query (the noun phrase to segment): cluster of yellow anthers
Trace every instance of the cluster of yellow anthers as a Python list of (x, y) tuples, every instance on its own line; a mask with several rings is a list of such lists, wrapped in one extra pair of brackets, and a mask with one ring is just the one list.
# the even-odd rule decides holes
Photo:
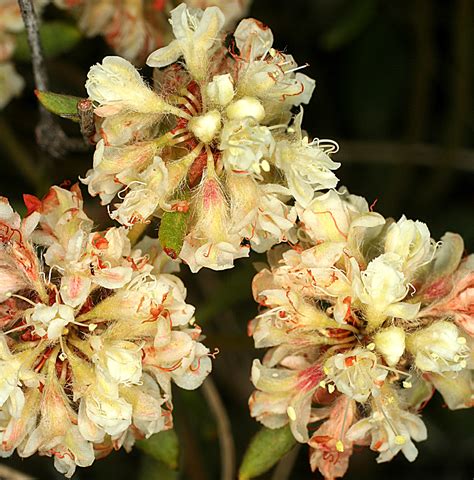
[(102, 35), (115, 52), (134, 63), (143, 63), (149, 53), (157, 48), (169, 43), (171, 36), (168, 20), (169, 12), (180, 3), (184, 3), (190, 7), (204, 8), (210, 6), (217, 6), (223, 11), (228, 25), (243, 17), (251, 0), (106, 0), (52, 0), (58, 7), (69, 10), (78, 16), (79, 27), (88, 36)]
[(309, 140), (301, 130), (302, 111), (293, 116), (292, 108), (310, 100), (315, 81), (300, 73), (292, 56), (274, 50), (271, 30), (253, 18), (241, 21), (230, 39), (222, 30), (225, 21), (222, 12), (216, 6), (199, 11), (182, 4), (170, 13), (175, 40), (150, 55), (146, 63), (155, 68), (155, 89), (149, 88), (132, 65), (121, 57), (108, 57), (90, 69), (86, 86), (97, 120), (97, 142), (93, 167), (83, 180), (88, 186), (90, 194), (100, 196), (103, 204), (110, 204), (116, 196), (122, 201), (115, 203), (110, 216), (126, 226), (149, 221), (154, 216), (159, 217), (166, 211), (189, 211), (190, 220), (182, 251), (166, 252), (184, 260), (194, 273), (203, 267), (219, 270), (233, 267), (233, 259), (249, 255), (249, 246), (260, 253), (291, 237), (297, 217), (295, 206), (287, 204), (293, 197), (302, 209), (310, 203), (316, 190), (335, 187), (337, 179), (332, 170), (338, 167), (327, 155), (338, 148), (332, 141)]
[[(16, 34), (24, 30), (24, 26), (17, 0), (0, 0), (0, 110), (3, 109), (12, 98), (20, 94), (24, 86), (24, 80), (16, 71), (11, 61), (11, 58), (15, 50)], [(35, 0), (34, 3), (37, 10), (39, 10), (50, 0)]]
[(43, 201), (28, 195), (25, 199), (30, 213), (22, 220), (4, 197), (0, 199), (0, 456), (10, 456), (15, 449), (22, 458), (36, 453), (54, 457), (56, 469), (70, 477), (77, 466), (90, 466), (93, 461), (122, 446), (129, 450), (136, 440), (172, 427), (171, 381), (185, 389), (197, 388), (211, 370), (210, 353), (200, 342), (201, 330), (193, 321), (194, 308), (185, 303), (186, 292), (180, 280), (172, 274), (176, 266), (146, 238), (132, 250), (124, 228), (111, 228), (105, 232), (92, 232), (92, 222), (84, 213), (79, 189), (75, 186), (70, 190), (53, 187)]
[(268, 427), (275, 428), (289, 424), (296, 441), (310, 444), (310, 466), (330, 479), (344, 476), (354, 445), (368, 445), (379, 454), (377, 462), (390, 461), (400, 450), (412, 462), (418, 454), (413, 441), (426, 440), (426, 429), (418, 413), (437, 389), (450, 409), (468, 408), (474, 404), (473, 378), (474, 314), (474, 255), (463, 258), (464, 241), (457, 235), (448, 232), (438, 244), (433, 241), (425, 224), (402, 217), (398, 222), (371, 211), (364, 200), (345, 191), (330, 190), (327, 194), (318, 194), (307, 207), (298, 211), (301, 221), (298, 245), (272, 253), (272, 266), (259, 272), (254, 281), (254, 297), (264, 309), (248, 326), (257, 348), (270, 347), (262, 362), (254, 360), (251, 379), (257, 389), (250, 399), (251, 414)]

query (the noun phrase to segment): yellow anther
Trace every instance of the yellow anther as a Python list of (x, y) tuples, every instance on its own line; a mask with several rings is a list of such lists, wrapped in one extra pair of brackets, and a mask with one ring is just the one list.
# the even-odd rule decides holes
[(336, 449), (337, 451), (342, 453), (343, 451), (344, 453), (344, 446), (342, 441), (340, 440), (339, 439), (336, 443)]
[(402, 435), (397, 435), (395, 438), (395, 443), (398, 445), (404, 445), (406, 442), (406, 440), (404, 436)]
[(290, 420), (295, 421), (297, 417), (296, 418), (296, 413), (295, 409), (291, 406), (290, 405), (287, 409), (287, 414), (290, 419)]

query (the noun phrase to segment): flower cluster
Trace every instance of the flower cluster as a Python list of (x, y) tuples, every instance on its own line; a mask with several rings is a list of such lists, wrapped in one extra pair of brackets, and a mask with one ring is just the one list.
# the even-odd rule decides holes
[(438, 244), (432, 240), (426, 224), (403, 217), (396, 222), (372, 211), (366, 201), (342, 189), (317, 195), (305, 208), (296, 205), (301, 222), (298, 234), (299, 242), (291, 248), (274, 252), (272, 268), (261, 270), (255, 278), (253, 286), (255, 299), (264, 309), (249, 325), (249, 334), (253, 336), (257, 348), (269, 348), (262, 362), (255, 359), (252, 370), (252, 380), (256, 388), (250, 400), (251, 415), (271, 429), (289, 424), (296, 441), (310, 444), (310, 466), (328, 478), (342, 477), (345, 473), (354, 445), (369, 445), (372, 450), (379, 452), (378, 462), (390, 461), (400, 450), (411, 462), (418, 456), (414, 441), (426, 440), (427, 432), (419, 412), (437, 389), (450, 409), (466, 408), (474, 405), (473, 374), (474, 316), (474, 256), (463, 258), (464, 243), (458, 235), (447, 233)]
[(316, 190), (334, 187), (338, 182), (333, 170), (340, 166), (327, 155), (338, 148), (330, 141), (311, 140), (301, 131), (302, 111), (293, 116), (291, 108), (309, 102), (315, 82), (300, 71), (292, 56), (275, 50), (271, 30), (256, 20), (248, 19), (241, 21), (230, 40), (222, 30), (225, 22), (223, 13), (215, 6), (199, 11), (182, 4), (170, 13), (175, 40), (150, 55), (146, 64), (155, 68), (155, 89), (149, 88), (133, 66), (121, 57), (108, 57), (90, 69), (86, 86), (97, 120), (97, 143), (93, 166), (84, 179), (91, 195), (99, 195), (103, 204), (110, 204), (117, 195), (119, 200), (110, 216), (127, 227), (170, 211), (187, 212), (189, 220), (182, 250), (168, 253), (184, 260), (194, 273), (204, 266), (217, 270), (233, 267), (233, 259), (249, 255), (249, 246), (260, 253), (291, 237), (298, 213), (289, 201), (293, 198), (304, 208), (312, 201)]
[[(52, 0), (60, 8), (70, 10), (77, 16), (80, 29), (88, 36), (102, 35), (115, 52), (135, 63), (142, 63), (150, 52), (168, 43), (171, 35), (168, 20), (169, 11), (181, 2), (180, 0)], [(198, 7), (217, 6), (222, 10), (229, 25), (233, 23), (245, 14), (250, 0), (185, 0), (184, 3), (191, 7)]]
[(128, 450), (139, 439), (172, 427), (172, 409), (171, 382), (185, 389), (197, 388), (211, 370), (209, 351), (200, 341), (202, 331), (193, 321), (194, 308), (185, 302), (186, 291), (180, 280), (171, 274), (177, 267), (147, 239), (132, 249), (125, 227), (111, 228), (104, 232), (93, 232), (91, 221), (83, 211), (80, 190), (75, 186), (68, 190), (53, 186), (43, 201), (31, 196), (24, 196), (30, 214), (22, 220), (4, 197), (0, 201), (0, 456), (10, 456), (15, 449), (22, 458), (36, 453), (54, 457), (56, 469), (70, 477), (77, 466), (90, 466), (94, 460), (122, 446)]

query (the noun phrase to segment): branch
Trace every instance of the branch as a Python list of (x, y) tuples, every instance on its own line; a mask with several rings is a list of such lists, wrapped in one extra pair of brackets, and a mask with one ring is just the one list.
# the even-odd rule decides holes
[(215, 418), (217, 424), (222, 461), (221, 466), (221, 480), (233, 480), (235, 469), (235, 447), (232, 434), (230, 421), (224, 405), (216, 387), (212, 380), (209, 376), (203, 384), (202, 389), (203, 394)]
[[(56, 122), (54, 116), (40, 105), (40, 120), (36, 130), (36, 135), (37, 141), (41, 148), (57, 159), (69, 151), (82, 151), (87, 148), (83, 141), (78, 139), (69, 139), (61, 128)], [(45, 67), (43, 51), (39, 34), (38, 20), (31, 0), (18, 0), (23, 20), (26, 28), (29, 46), (31, 51), (33, 71), (36, 89), (42, 91), (47, 91), (49, 87), (48, 75)]]

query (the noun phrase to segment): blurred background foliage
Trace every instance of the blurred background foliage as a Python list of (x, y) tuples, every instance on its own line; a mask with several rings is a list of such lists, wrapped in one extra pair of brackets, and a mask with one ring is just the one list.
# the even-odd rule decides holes
[[(311, 104), (305, 107), (304, 125), (311, 136), (338, 140), (341, 150), (334, 158), (342, 163), (338, 178), (354, 193), (365, 196), (384, 215), (397, 218), (402, 214), (427, 222), (435, 239), (447, 231), (459, 232), (465, 238), (467, 251), (474, 251), (473, 199), (474, 156), (473, 133), (474, 128), (473, 89), (474, 1), (465, 0), (254, 0), (250, 14), (272, 27), (276, 47), (293, 54), (299, 64), (308, 63), (305, 73), (316, 79), (316, 91)], [(182, 271), (190, 302), (197, 306), (197, 319), (205, 328), (208, 347), (221, 350), (214, 363), (213, 376), (230, 417), (239, 463), (251, 436), (260, 428), (248, 415), (247, 400), (252, 389), (249, 379), (251, 360), (264, 352), (255, 352), (246, 334), (246, 322), (257, 312), (250, 293), (255, 262), (266, 261), (255, 254), (251, 259), (239, 260), (235, 269), (224, 272), (201, 271), (197, 276)], [(84, 470), (79, 468), (73, 479), (218, 479), (220, 474), (218, 430), (202, 392), (176, 392), (175, 421), (179, 444), (179, 456), (172, 439), (156, 458), (137, 447), (130, 455), (120, 451)], [(28, 82), (23, 96), (11, 102), (0, 114), (1, 195), (8, 196), (21, 211), (21, 192), (44, 194), (49, 186), (84, 175), (92, 161), (92, 150), (52, 159), (36, 147), (34, 132), (38, 114), (25, 38), (20, 40), (16, 55), (18, 69)], [(353, 455), (347, 478), (466, 479), (472, 479), (474, 471), (474, 417), (470, 411), (449, 412), (437, 395), (424, 412), (430, 439), (418, 445), (421, 454), (413, 465), (399, 455), (392, 463), (376, 465), (374, 453), (363, 449)], [(68, 15), (48, 6), (42, 36), (48, 55), (47, 64), (52, 91), (85, 96), (84, 83), (89, 66), (111, 53), (100, 38), (82, 39)], [(290, 453), (277, 469), (265, 477), (277, 480), (311, 478), (305, 446)], [(53, 468), (51, 460), (37, 457), (24, 460), (14, 458), (1, 461), (39, 479), (63, 478)], [(87, 211), (101, 226), (108, 222), (97, 200), (86, 197)], [(79, 136), (78, 125), (59, 120), (70, 136)], [(290, 461), (295, 463), (291, 475), (283, 471)], [(178, 459), (179, 473), (168, 469)], [(146, 76), (150, 73), (146, 67), (141, 70)]]

